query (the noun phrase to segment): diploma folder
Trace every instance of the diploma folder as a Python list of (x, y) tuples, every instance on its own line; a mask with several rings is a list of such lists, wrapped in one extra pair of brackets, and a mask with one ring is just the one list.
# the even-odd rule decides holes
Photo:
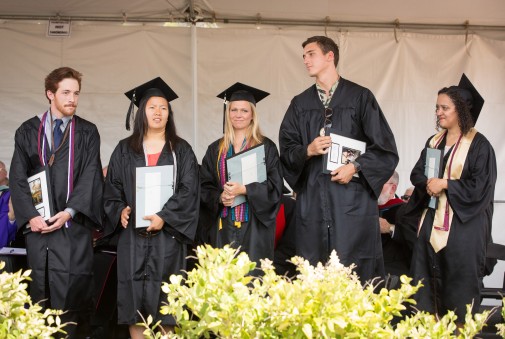
[[(47, 168), (31, 176), (27, 179), (33, 204), (36, 209), (42, 217), (46, 221), (54, 215), (50, 181)], [(29, 223), (26, 228), (30, 228)]]
[[(255, 182), (263, 182), (267, 179), (267, 175), (265, 157), (265, 151), (264, 144), (260, 144), (247, 150), (236, 154), (231, 157), (226, 159), (226, 164), (227, 182), (237, 182), (243, 185)], [(246, 198), (243, 194), (235, 197), (234, 202), (231, 207), (234, 207), (245, 202)]]
[[(326, 135), (331, 137), (331, 145), (328, 153), (323, 155), (323, 173), (328, 174), (334, 170), (353, 161), (366, 151), (366, 143), (362, 141), (337, 134), (333, 129), (326, 130)], [(359, 175), (355, 174), (356, 178)]]
[(172, 195), (174, 191), (173, 182), (173, 165), (167, 165), (163, 166), (136, 167), (136, 195), (135, 216), (136, 228), (148, 227), (152, 221), (143, 219), (144, 216), (155, 214), (160, 211)]
[[(442, 150), (438, 149), (430, 148), (426, 148), (425, 171), (425, 175), (428, 179), (431, 178), (441, 178), (443, 171), (442, 172), (443, 161), (443, 154)], [(431, 197), (428, 207), (436, 210), (437, 201), (438, 203), (438, 198), (434, 197)]]

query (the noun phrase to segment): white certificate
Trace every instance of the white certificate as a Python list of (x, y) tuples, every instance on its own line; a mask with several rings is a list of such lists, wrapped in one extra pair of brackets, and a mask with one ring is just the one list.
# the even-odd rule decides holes
[(324, 159), (323, 172), (328, 173), (352, 161), (354, 161), (362, 154), (366, 152), (366, 143), (362, 141), (346, 137), (333, 132), (330, 129), (329, 135), (331, 138), (331, 144), (330, 148), (323, 158)]
[[(440, 178), (442, 173), (443, 159), (443, 155), (442, 150), (431, 148), (426, 148), (425, 171), (425, 176), (428, 178)], [(433, 208), (431, 209), (436, 209), (437, 203), (437, 198), (432, 196), (429, 203), (428, 207)]]
[[(255, 182), (262, 182), (267, 180), (267, 175), (265, 159), (265, 152), (264, 145), (260, 144), (245, 151), (237, 154), (227, 159), (226, 158), (227, 174), (227, 181), (239, 183), (245, 185)], [(235, 197), (234, 202), (231, 207), (234, 207), (245, 202), (246, 200), (245, 196), (240, 195)]]
[(46, 220), (52, 217), (53, 213), (52, 208), (52, 203), (50, 191), (50, 187), (46, 169), (34, 175), (27, 179), (33, 204), (36, 209), (42, 217)]
[(245, 156), (241, 158), (242, 172), (242, 185), (246, 185), (253, 182), (257, 182), (258, 180), (257, 159), (256, 154), (250, 154), (252, 155)]
[(151, 221), (142, 219), (146, 216), (155, 214), (161, 210), (165, 204), (173, 194), (174, 190), (173, 183), (173, 165), (167, 165), (163, 166), (136, 167), (136, 200), (135, 215), (136, 227), (148, 227)]

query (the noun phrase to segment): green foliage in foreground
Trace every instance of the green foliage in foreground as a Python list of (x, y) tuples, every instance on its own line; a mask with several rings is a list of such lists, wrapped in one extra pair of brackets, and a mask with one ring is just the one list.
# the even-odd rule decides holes
[[(50, 338), (57, 332), (65, 333), (62, 329), (65, 324), (61, 324), (59, 316), (62, 312), (48, 309), (42, 313), (42, 307), (37, 304), (33, 304), (26, 290), (31, 270), (24, 271), (26, 272), (19, 271), (15, 273), (4, 272), (0, 273), (0, 338)], [(4, 268), (5, 263), (0, 261), (0, 270)]]
[[(498, 334), (504, 338), (505, 338), (505, 324), (501, 323), (503, 324), (497, 324), (496, 326), (498, 330)], [(504, 307), (505, 303), (505, 298), (502, 298), (502, 303), (502, 307), (501, 312), (502, 320), (505, 319), (505, 306)]]
[(298, 257), (292, 258), (299, 272), (296, 281), (276, 275), (272, 263), (268, 260), (262, 262), (263, 276), (259, 280), (248, 275), (255, 267), (246, 254), (231, 248), (215, 249), (209, 246), (197, 248), (198, 267), (188, 273), (186, 280), (180, 275), (171, 275), (170, 284), (164, 283), (162, 289), (167, 295), (167, 305), (162, 306), (161, 313), (174, 315), (179, 325), (175, 333), (163, 334), (157, 331), (160, 324), (152, 324), (152, 317), (147, 320), (145, 335), (152, 338), (209, 338), (213, 336), (220, 338), (451, 338), (471, 338), (481, 331), (490, 312), (472, 316), (468, 305), (468, 314), (464, 320), (465, 325), (455, 334), (457, 317), (451, 312), (441, 319), (421, 311), (404, 318), (394, 327), (391, 323), (394, 316), (400, 317), (406, 310), (406, 303), (415, 304), (411, 298), (421, 285), (410, 286), (411, 279), (405, 276), (401, 277), (402, 285), (397, 291), (383, 289), (375, 293), (372, 285), (362, 287), (352, 267), (343, 266), (334, 252), (326, 265), (312, 266), (306, 261)]

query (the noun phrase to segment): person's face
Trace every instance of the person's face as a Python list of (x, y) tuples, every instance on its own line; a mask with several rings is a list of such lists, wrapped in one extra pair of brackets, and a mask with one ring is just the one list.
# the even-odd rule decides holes
[(436, 116), (438, 121), (441, 128), (448, 129), (454, 128), (459, 126), (458, 113), (453, 102), (447, 94), (440, 94), (437, 99), (436, 110)]
[(148, 129), (153, 131), (160, 130), (164, 130), (166, 126), (168, 120), (169, 114), (168, 102), (165, 98), (153, 96), (148, 99), (145, 110), (148, 125)]
[(251, 123), (252, 119), (252, 114), (251, 103), (247, 101), (244, 100), (240, 101), (232, 101), (230, 104), (230, 121), (234, 130), (243, 130), (248, 128)]
[(384, 184), (380, 195), (378, 199), (378, 205), (382, 205), (386, 203), (391, 199), (393, 198), (396, 191), (397, 185), (393, 183), (388, 181), (388, 182)]
[(47, 90), (47, 96), (51, 101), (51, 111), (56, 117), (60, 118), (66, 116), (71, 116), (75, 113), (77, 106), (80, 93), (80, 89), (79, 84), (77, 80), (72, 78), (66, 78), (58, 83), (58, 88), (55, 93)]
[(334, 63), (334, 57), (333, 52), (329, 52), (325, 55), (317, 43), (313, 42), (308, 44), (304, 47), (303, 56), (304, 64), (306, 67), (310, 77), (316, 77), (331, 67)]

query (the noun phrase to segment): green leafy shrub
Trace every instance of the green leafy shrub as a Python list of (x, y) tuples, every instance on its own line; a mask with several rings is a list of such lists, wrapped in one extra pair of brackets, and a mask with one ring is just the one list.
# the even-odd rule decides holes
[(469, 311), (464, 324), (456, 336), (456, 315), (451, 312), (441, 319), (436, 319), (433, 315), (421, 312), (402, 318), (396, 326), (391, 325), (394, 316), (401, 317), (406, 310), (406, 304), (415, 302), (410, 298), (422, 285), (410, 286), (411, 279), (405, 276), (401, 277), (402, 286), (397, 290), (382, 289), (374, 292), (377, 286), (370, 285), (362, 287), (352, 267), (344, 267), (333, 252), (327, 265), (312, 266), (306, 261), (297, 257), (292, 259), (299, 272), (296, 281), (276, 275), (270, 260), (262, 261), (263, 276), (258, 280), (248, 274), (256, 267), (246, 254), (231, 248), (215, 249), (209, 246), (197, 247), (198, 266), (187, 274), (187, 279), (180, 275), (172, 275), (169, 283), (164, 283), (162, 289), (167, 295), (167, 305), (162, 306), (161, 313), (174, 315), (178, 323), (175, 333), (165, 334), (155, 333), (156, 325), (149, 317), (144, 334), (148, 337), (186, 338), (319, 338), (471, 338), (482, 330), (489, 312), (472, 316)]
[[(505, 324), (501, 323), (503, 324), (497, 324), (496, 326), (498, 330), (497, 334), (501, 336), (503, 337), (501, 338), (505, 338)], [(502, 320), (505, 319), (505, 307), (503, 306), (502, 306), (501, 311)], [(505, 298), (502, 298), (502, 305), (503, 305), (505, 305)]]
[[(49, 338), (57, 332), (65, 333), (63, 330), (64, 324), (61, 324), (59, 316), (62, 312), (54, 310), (48, 309), (42, 313), (42, 307), (38, 304), (33, 304), (30, 297), (26, 291), (27, 285), (26, 281), (30, 280), (29, 276), (32, 271), (28, 270), (24, 272), (20, 271), (15, 273), (1, 272), (0, 275), (0, 338)], [(4, 268), (5, 263), (0, 261), (0, 270)]]

